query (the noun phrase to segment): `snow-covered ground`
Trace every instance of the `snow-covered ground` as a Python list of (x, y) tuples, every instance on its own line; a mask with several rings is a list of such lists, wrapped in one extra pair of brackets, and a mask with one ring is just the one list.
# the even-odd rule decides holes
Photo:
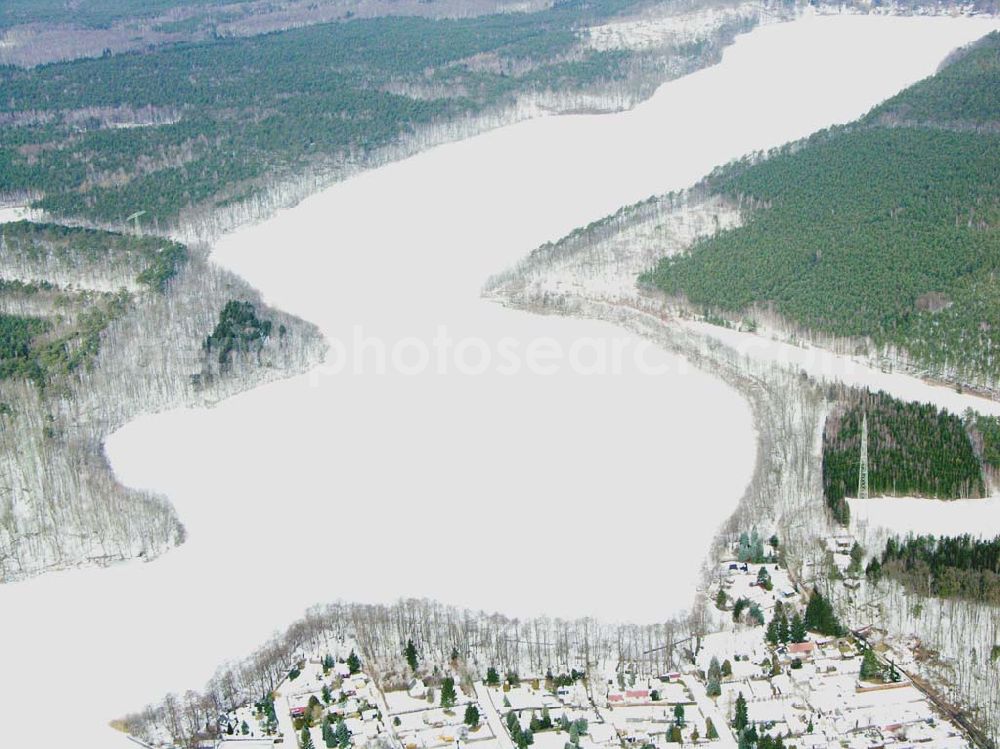
[(10, 222), (25, 220), (36, 220), (40, 218), (41, 212), (26, 206), (19, 205), (13, 206), (0, 207), (0, 224)]
[(984, 537), (994, 537), (1000, 534), (1000, 495), (982, 499), (967, 499), (947, 501), (908, 497), (904, 498), (888, 497), (871, 498), (863, 501), (855, 499), (849, 500), (853, 527), (864, 523), (870, 529), (882, 529), (885, 533), (904, 534), (928, 534), (937, 536), (969, 534)]
[(669, 5), (652, 9), (641, 17), (614, 21), (587, 29), (586, 40), (589, 46), (600, 51), (623, 49), (647, 49), (665, 45), (694, 41), (703, 38), (721, 25), (755, 17), (760, 14), (761, 4), (748, 2), (737, 5), (713, 7), (700, 7), (678, 10)]
[[(483, 280), (538, 245), (640, 198), (691, 184), (718, 163), (855, 117), (883, 98), (931, 72), (949, 51), (998, 25), (990, 19), (836, 17), (765, 27), (741, 38), (719, 65), (665, 85), (650, 101), (623, 115), (543, 118), (438, 148), (341, 183), (260, 225), (234, 233), (219, 242), (215, 257), (262, 289), (266, 301), (318, 323), (331, 340), (331, 358), (321, 370), (235, 397), (214, 409), (175, 411), (136, 420), (108, 440), (108, 455), (123, 482), (167, 492), (190, 531), (187, 545), (153, 563), (51, 575), (0, 588), (0, 610), (5, 612), (0, 664), (8, 675), (0, 691), (7, 715), (4, 746), (37, 746), (38, 727), (51, 719), (48, 699), (53, 677), (73, 699), (60, 702), (60, 717), (80, 746), (113, 746), (105, 721), (173, 690), (203, 683), (220, 660), (243, 655), (318, 599), (386, 600), (401, 596), (427, 596), (513, 614), (596, 615), (611, 619), (660, 620), (689, 604), (700, 564), (717, 526), (733, 509), (753, 466), (754, 444), (749, 409), (731, 388), (664, 352), (646, 350), (644, 363), (662, 370), (651, 376), (630, 355), (640, 342), (608, 324), (514, 313), (478, 298)], [(539, 349), (577, 351), (577, 371), (565, 361), (552, 372), (499, 370), (501, 342), (511, 338), (521, 354), (540, 337), (535, 352), (536, 371), (552, 363)], [(351, 349), (358, 324), (365, 338), (382, 340), (398, 358), (396, 373), (374, 374), (377, 343), (364, 346), (364, 376), (335, 366)], [(669, 549), (668, 576), (627, 576), (625, 547)], [(453, 342), (439, 375), (436, 346), (430, 372), (407, 376), (442, 324)], [(627, 350), (621, 373), (604, 376), (579, 372), (616, 344)], [(475, 368), (484, 350), (496, 355), (480, 376), (459, 371)]]
[(861, 358), (836, 353), (817, 346), (797, 345), (765, 336), (736, 330), (698, 321), (683, 321), (683, 325), (698, 333), (721, 341), (750, 359), (770, 362), (804, 371), (820, 382), (839, 382), (854, 386), (886, 391), (899, 399), (931, 403), (960, 415), (970, 408), (983, 414), (1000, 415), (1000, 402), (960, 391), (950, 386), (933, 384), (904, 373), (884, 371), (871, 366)]

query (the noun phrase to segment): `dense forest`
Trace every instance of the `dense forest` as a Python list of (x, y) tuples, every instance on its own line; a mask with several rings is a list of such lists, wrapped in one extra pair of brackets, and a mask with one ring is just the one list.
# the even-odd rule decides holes
[(127, 18), (150, 16), (172, 9), (188, 6), (204, 6), (237, 5), (250, 0), (85, 0), (71, 4), (72, 13), (68, 13), (69, 4), (63, 0), (6, 0), (0, 10), (0, 28), (29, 23), (61, 23), (72, 22), (84, 27), (103, 28)]
[[(205, 345), (206, 352), (216, 352), (220, 366), (226, 367), (230, 364), (233, 354), (241, 352), (259, 354), (271, 332), (273, 325), (271, 320), (258, 318), (253, 303), (246, 301), (229, 300), (220, 313), (219, 320), (211, 334), (206, 338)], [(283, 327), (279, 329), (280, 335), (284, 335), (285, 331)]]
[(53, 215), (115, 225), (136, 210), (146, 210), (146, 220), (166, 229), (187, 206), (222, 206), (249, 198), (269, 184), (298, 177), (304, 172), (359, 161), (425, 127), (511, 107), (522, 94), (584, 90), (594, 86), (616, 86), (643, 73), (650, 84), (702, 64), (716, 52), (718, 39), (728, 39), (752, 21), (707, 31), (704, 39), (684, 42), (666, 52), (594, 48), (586, 43), (586, 27), (637, 6), (641, 0), (569, 0), (535, 13), (510, 13), (459, 19), (400, 17), (364, 18), (245, 38), (220, 38), (31, 68), (0, 67), (0, 182), (6, 195), (37, 196), (35, 204)]
[(1000, 471), (1000, 417), (980, 415), (969, 409), (965, 415), (966, 424), (972, 436), (979, 455), (984, 464), (993, 472)]
[(1000, 33), (994, 32), (930, 79), (909, 88), (853, 125), (832, 129), (777, 150), (764, 159), (747, 159), (716, 171), (705, 185), (742, 208), (745, 223), (695, 243), (687, 253), (664, 259), (641, 279), (706, 311), (709, 316), (751, 314), (764, 308), (810, 330), (847, 338), (869, 338), (879, 346), (902, 348), (916, 364), (961, 379), (994, 384), (998, 377), (997, 349), (1000, 344), (1000, 233), (1000, 136), (995, 131), (1000, 118)]
[(867, 576), (874, 581), (884, 577), (896, 580), (908, 590), (919, 595), (961, 599), (990, 604), (1000, 604), (1000, 537), (992, 539), (978, 539), (967, 534), (959, 537), (910, 536), (905, 539), (889, 538), (880, 558), (873, 558), (866, 570)]
[(929, 404), (900, 401), (881, 391), (874, 392), (852, 390), (827, 419), (823, 440), (823, 484), (826, 501), (837, 519), (846, 524), (849, 514), (845, 496), (857, 496), (862, 419), (866, 414), (868, 423), (869, 490), (871, 495), (921, 496), (947, 499), (984, 496), (985, 491), (982, 468), (963, 418)]

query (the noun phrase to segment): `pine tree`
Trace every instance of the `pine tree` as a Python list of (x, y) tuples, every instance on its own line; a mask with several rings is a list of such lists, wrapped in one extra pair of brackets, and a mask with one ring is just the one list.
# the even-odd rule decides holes
[(466, 708), (464, 718), (464, 723), (470, 727), (474, 727), (480, 724), (480, 714), (477, 705), (473, 703), (469, 703)]
[(842, 634), (842, 629), (833, 611), (832, 604), (823, 597), (818, 589), (814, 589), (807, 605), (804, 622), (807, 630), (831, 636), (838, 636)]
[(721, 696), (721, 668), (717, 658), (713, 656), (710, 662), (707, 674), (707, 681), (706, 692), (708, 696), (713, 697)]
[(864, 680), (870, 680), (878, 678), (882, 672), (882, 668), (875, 655), (872, 649), (869, 648), (865, 650), (860, 671), (860, 678)]
[(414, 673), (417, 671), (418, 663), (418, 657), (415, 645), (411, 639), (409, 639), (405, 648), (404, 653), (407, 662), (410, 668)]
[(856, 540), (850, 550), (850, 563), (847, 570), (848, 576), (856, 578), (860, 576), (862, 569), (862, 564), (864, 557), (864, 550)]
[(735, 704), (734, 727), (737, 731), (741, 731), (746, 728), (749, 722), (748, 717), (748, 710), (746, 701), (741, 691), (737, 697)]
[(790, 629), (788, 619), (783, 606), (782, 607), (779, 601), (780, 611), (780, 617), (778, 625), (778, 638), (781, 643), (788, 643), (790, 636)]
[(774, 615), (768, 625), (765, 633), (765, 637), (768, 643), (769, 643), (773, 646), (777, 646), (780, 641), (778, 622), (779, 618), (777, 614)]
[(342, 720), (337, 723), (335, 734), (340, 749), (346, 749), (351, 746), (351, 734), (344, 721)]
[(720, 664), (716, 656), (712, 656), (707, 673), (709, 679), (713, 678), (718, 679), (721, 677), (721, 669)]
[(337, 745), (337, 740), (333, 729), (330, 722), (329, 717), (326, 718), (322, 725), (322, 737), (324, 744), (327, 749), (334, 749)]
[(454, 706), (457, 698), (454, 678), (449, 676), (444, 678), (442, 682), (441, 691), (440, 703), (443, 708), (450, 708)]
[(300, 735), (299, 744), (300, 749), (314, 749), (314, 745), (311, 736), (309, 728), (307, 726), (302, 728)]
[(722, 677), (728, 677), (732, 676), (732, 665), (729, 659), (725, 659), (722, 664), (721, 669), (721, 673)]
[(674, 707), (674, 712), (675, 724), (678, 726), (685, 726), (685, 710), (683, 704), (679, 704)]
[(751, 556), (750, 540), (748, 535), (745, 531), (740, 534), (737, 554), (739, 562), (746, 562), (750, 560)]
[(490, 666), (487, 671), (486, 682), (487, 686), (500, 686), (500, 678), (497, 670), (494, 666)]
[(354, 674), (361, 670), (361, 662), (355, 651), (352, 649), (347, 659), (347, 665), (350, 673)]
[(805, 642), (807, 636), (807, 632), (805, 623), (797, 611), (793, 616), (791, 622), (789, 636), (791, 641), (795, 643), (800, 643)]

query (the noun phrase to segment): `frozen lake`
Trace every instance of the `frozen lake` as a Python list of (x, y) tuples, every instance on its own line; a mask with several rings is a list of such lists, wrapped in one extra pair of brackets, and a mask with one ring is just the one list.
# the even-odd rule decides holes
[[(318, 323), (333, 344), (328, 364), (313, 373), (259, 388), (208, 410), (176, 411), (138, 419), (108, 439), (108, 453), (122, 482), (167, 493), (190, 531), (187, 545), (152, 563), (56, 574), (1, 588), (4, 746), (38, 746), (39, 725), (51, 725), (51, 699), (61, 693), (60, 724), (81, 747), (113, 745), (105, 721), (175, 690), (201, 686), (221, 660), (242, 656), (313, 603), (339, 598), (373, 601), (413, 596), (516, 614), (587, 615), (645, 621), (662, 619), (688, 606), (708, 542), (739, 499), (753, 466), (754, 441), (749, 409), (723, 382), (666, 353), (640, 348), (637, 340), (603, 323), (524, 315), (480, 300), (482, 282), (538, 245), (649, 194), (686, 186), (721, 162), (855, 117), (897, 90), (932, 72), (949, 51), (998, 25), (986, 19), (828, 17), (763, 28), (739, 39), (719, 65), (662, 87), (651, 100), (624, 115), (548, 117), (437, 148), (339, 184), (260, 225), (238, 231), (219, 242), (214, 258), (260, 288), (268, 302)], [(380, 346), (386, 351), (386, 373), (377, 374)]]

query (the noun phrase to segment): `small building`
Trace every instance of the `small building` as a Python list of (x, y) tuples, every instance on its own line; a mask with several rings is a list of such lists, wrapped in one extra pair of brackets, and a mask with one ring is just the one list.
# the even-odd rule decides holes
[(410, 685), (408, 691), (409, 696), (418, 699), (422, 699), (426, 698), (427, 692), (426, 684), (421, 679), (415, 679)]
[(798, 658), (801, 660), (811, 659), (814, 655), (816, 644), (810, 641), (799, 643), (790, 643), (787, 647), (788, 655), (792, 658)]

